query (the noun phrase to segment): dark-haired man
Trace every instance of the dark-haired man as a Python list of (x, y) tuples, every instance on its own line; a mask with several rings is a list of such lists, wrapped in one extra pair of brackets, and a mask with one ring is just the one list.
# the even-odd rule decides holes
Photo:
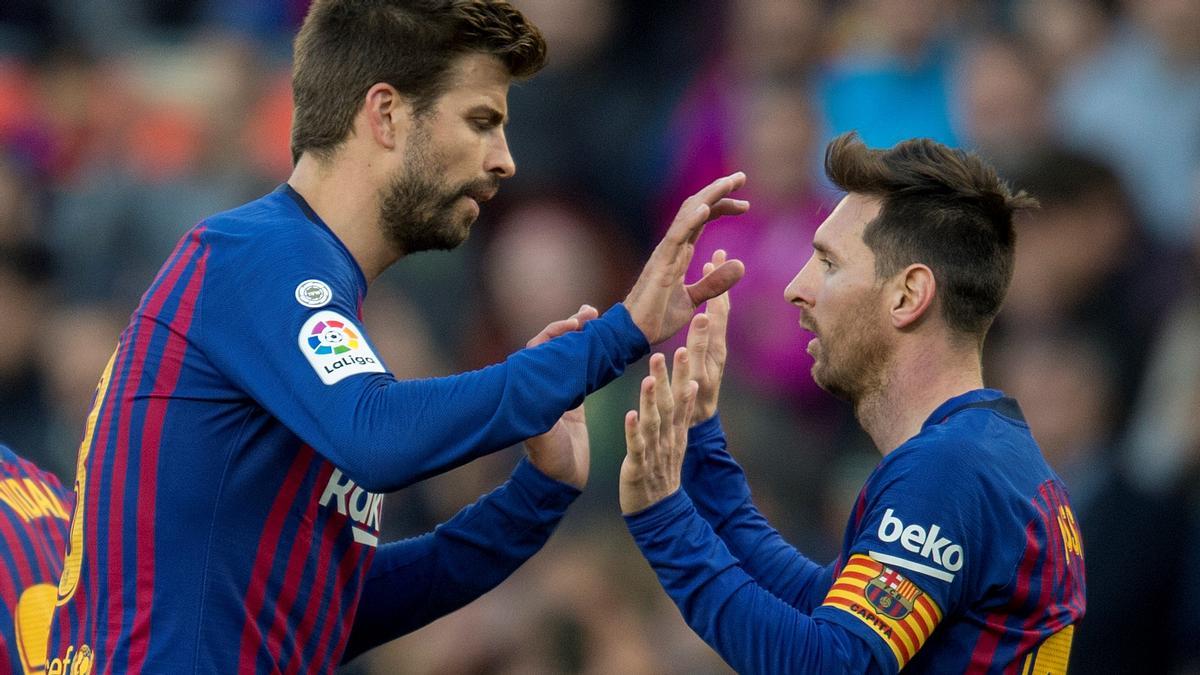
[(1036, 205), (1024, 192), (1014, 195), (980, 159), (924, 139), (904, 142), (888, 150), (870, 150), (850, 135), (832, 141), (825, 167), (832, 181), (848, 193), (814, 235), (814, 253), (786, 289), (787, 300), (800, 309), (799, 324), (812, 333), (813, 377), (820, 386), (852, 403), (856, 416), (883, 456), (853, 506), (839, 558), (823, 568), (789, 546), (755, 509), (742, 471), (727, 451), (716, 408), (725, 355), (726, 296), (714, 300), (691, 324), (687, 347), (676, 352), (672, 386), (662, 354), (651, 357), (651, 374), (642, 383), (640, 410), (626, 415), (628, 455), (622, 469), (621, 504), (634, 537), (690, 625), (736, 669), (744, 673), (1065, 672), (1074, 626), (1084, 613), (1084, 568), (1078, 531), (1062, 481), (1047, 467), (1015, 401), (982, 385), (981, 352), (985, 334), (1003, 299), (1013, 268), (1012, 212)]
[[(344, 657), (430, 620), (481, 593), (536, 548), (586, 475), (586, 453), (555, 420), (685, 324), (699, 303), (729, 288), (743, 273), (733, 262), (689, 287), (682, 283), (693, 241), (710, 218), (743, 212), (748, 204), (726, 197), (745, 181), (741, 173), (719, 180), (687, 201), (625, 301), (599, 317), (588, 307), (543, 335), (564, 334), (482, 370), (441, 379), (398, 381), (390, 375), (358, 323), (367, 284), (401, 257), (424, 250), (453, 248), (465, 239), (480, 207), (515, 170), (504, 133), (509, 82), (539, 70), (546, 46), (536, 28), (503, 0), (317, 0), (295, 40), (294, 173), (274, 193), (206, 220), (184, 237), (144, 296), (105, 371), (80, 451), (75, 511), (51, 638), (50, 671), (121, 673), (331, 672)], [(531, 442), (532, 466), (521, 464), (505, 492), (520, 498), (521, 518), (495, 512), (496, 498), (414, 548), (404, 543), (377, 548), (382, 495), (548, 430)], [(492, 524), (479, 539), (465, 536), (463, 525), (478, 525), (490, 508)], [(542, 534), (525, 538), (534, 520)]]

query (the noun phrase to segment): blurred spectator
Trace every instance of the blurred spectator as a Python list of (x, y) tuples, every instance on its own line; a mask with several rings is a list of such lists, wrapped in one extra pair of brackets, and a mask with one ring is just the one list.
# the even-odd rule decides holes
[[(130, 308), (182, 235), (202, 217), (267, 192), (281, 178), (266, 179), (255, 176), (241, 151), (243, 126), (259, 81), (252, 54), (238, 41), (208, 38), (191, 43), (187, 49), (143, 53), (141, 58), (107, 64), (117, 93), (137, 112), (124, 111), (101, 121), (111, 137), (97, 144), (96, 151), (85, 153), (71, 181), (57, 196), (51, 216), (51, 239), (64, 261), (63, 287), (71, 298), (87, 300), (112, 298)], [(55, 109), (70, 104), (63, 100)]]
[(479, 260), (477, 321), (488, 329), (474, 333), (475, 342), (463, 356), (482, 365), (493, 363), (524, 346), (526, 342), (552, 321), (570, 316), (585, 302), (602, 311), (623, 298), (634, 278), (637, 255), (615, 229), (602, 202), (590, 202), (586, 197), (548, 189), (537, 195), (509, 195), (489, 219), (493, 222), (473, 234), (474, 251)]
[(46, 378), (42, 363), (47, 346), (44, 333), (45, 329), (46, 309), (50, 305), (53, 262), (49, 251), (31, 242), (0, 244), (0, 316), (3, 322), (3, 347), (0, 351), (0, 442), (10, 446), (22, 448), (23, 454), (40, 465), (44, 465), (48, 450), (43, 433), (51, 414)]
[[(712, 167), (711, 175), (701, 175), (689, 164), (684, 164), (665, 203), (675, 203), (727, 169), (740, 168), (754, 179), (741, 194), (752, 203), (751, 211), (734, 223), (717, 222), (707, 227), (705, 235), (699, 240), (688, 279), (699, 278), (703, 264), (719, 248), (746, 263), (746, 275), (731, 295), (735, 305), (729, 326), (730, 368), (748, 387), (764, 395), (780, 396), (821, 405), (830, 400), (814, 384), (809, 373), (812, 364), (796, 314), (783, 299), (783, 290), (811, 254), (811, 237), (830, 210), (837, 197), (820, 183), (818, 170), (820, 125), (805, 88), (787, 82), (764, 80), (743, 84), (738, 105), (727, 110), (722, 132), (729, 140), (727, 167)], [(695, 151), (683, 147), (683, 156)]]
[(1145, 383), (1141, 390), (1130, 424), (1128, 442), (1132, 469), (1142, 484), (1155, 489), (1169, 489), (1181, 481), (1198, 482), (1195, 488), (1200, 495), (1200, 411), (1200, 325), (1200, 263), (1194, 261), (1186, 279), (1185, 290), (1171, 307), (1165, 309), (1164, 328), (1159, 338), (1148, 346), (1149, 355)]
[(256, 0), (252, 3), (239, 0), (198, 0), (203, 23), (233, 32), (255, 41), (266, 49), (287, 54), (293, 37), (301, 24), (312, 0)]
[[(672, 117), (667, 136), (670, 159), (668, 182), (658, 200), (660, 231), (666, 228), (680, 201), (716, 178), (742, 168), (739, 143), (753, 133), (752, 124), (767, 121), (761, 113), (754, 116), (753, 106), (772, 95), (784, 104), (787, 120), (800, 126), (788, 131), (788, 148), (794, 152), (784, 168), (777, 163), (769, 168), (784, 170), (781, 179), (751, 171), (755, 180), (796, 182), (795, 174), (804, 173), (801, 183), (806, 183), (819, 165), (819, 153), (814, 144), (823, 124), (804, 88), (815, 69), (820, 43), (818, 36), (823, 19), (818, 2), (789, 0), (748, 0), (729, 4), (724, 9), (729, 14), (719, 45), (686, 89)], [(768, 132), (758, 134), (759, 139), (773, 140)], [(779, 129), (787, 123), (775, 122), (772, 128)], [(794, 147), (797, 140), (805, 144), (803, 148)]]
[(43, 332), (44, 348), (39, 353), (42, 369), (45, 375), (46, 393), (49, 405), (48, 418), (42, 432), (45, 453), (41, 465), (59, 475), (65, 485), (71, 485), (75, 474), (75, 460), (87, 417), (91, 410), (98, 377), (112, 353), (119, 335), (125, 324), (126, 310), (115, 310), (98, 305), (65, 305), (55, 308), (46, 319)]
[(1165, 244), (1183, 246), (1192, 235), (1192, 220), (1200, 200), (1194, 188), (1200, 160), (1200, 3), (1190, 0), (1126, 0), (1127, 17), (1107, 46), (1066, 74), (1056, 100), (1060, 128), (1067, 142), (1105, 158), (1120, 172), (1150, 233)]
[[(622, 299), (635, 278), (638, 253), (607, 216), (604, 205), (582, 196), (548, 190), (542, 196), (509, 195), (508, 205), (495, 214), (495, 222), (477, 233), (478, 288), (473, 295), (478, 308), (462, 357), (471, 365), (478, 368), (505, 359), (551, 322), (572, 315), (585, 302), (603, 311)], [(629, 373), (588, 398), (588, 417), (592, 446), (593, 470), (588, 491), (602, 491), (615, 484), (616, 473), (624, 453), (623, 429), (610, 420), (619, 419), (636, 395), (637, 383), (644, 374), (634, 366)]]
[(1015, 29), (1021, 34), (1031, 50), (1030, 56), (1036, 59), (1047, 75), (1056, 78), (1090, 57), (1103, 46), (1110, 33), (1112, 15), (1111, 7), (1116, 0), (1014, 0)]
[(52, 5), (44, 0), (6, 0), (0, 7), (0, 59), (7, 55), (16, 55), (26, 58), (32, 58), (46, 51), (60, 36), (56, 34), (60, 28)]
[(1115, 366), (1118, 402), (1113, 411), (1119, 423), (1124, 421), (1129, 401), (1141, 378), (1146, 348), (1158, 329), (1161, 316), (1178, 290), (1179, 254), (1164, 249), (1140, 231), (1133, 208), (1118, 177), (1108, 165), (1077, 153), (1050, 149), (1031, 159), (1014, 177), (1014, 183), (1039, 198), (1043, 207), (1017, 221), (1016, 268), (1004, 306), (997, 321), (996, 340), (1011, 334), (1051, 329), (1062, 324), (1077, 325), (1097, 339), (1109, 353), (1121, 355)]
[(40, 210), (43, 206), (40, 202), (41, 193), (37, 184), (27, 170), (11, 159), (0, 153), (0, 243), (14, 245), (39, 239)]
[(639, 3), (638, 14), (622, 10), (617, 0), (521, 0), (516, 3), (541, 28), (549, 44), (548, 66), (530, 81), (515, 84), (510, 92), (508, 136), (518, 172), (510, 189), (525, 186), (535, 189), (547, 184), (564, 185), (600, 198), (617, 217), (616, 221), (639, 244), (648, 243), (654, 227), (646, 222), (653, 185), (663, 162), (659, 138), (676, 91), (662, 84), (659, 55), (695, 53), (696, 40), (660, 39), (673, 25), (668, 18), (688, 8), (684, 3)]
[(1051, 85), (1028, 47), (1015, 39), (996, 34), (979, 39), (967, 47), (959, 69), (955, 117), (966, 143), (996, 165), (1003, 173), (1030, 160), (1035, 153), (1052, 143), (1052, 128), (1047, 99)]
[(855, 129), (870, 147), (889, 147), (909, 137), (927, 137), (951, 145), (958, 144), (950, 114), (950, 84), (952, 78), (955, 46), (948, 38), (957, 6), (947, 0), (858, 0), (844, 16), (843, 30), (836, 56), (822, 76), (822, 100), (832, 135)]
[[(1183, 289), (1172, 306), (1166, 309), (1163, 331), (1150, 346), (1146, 373), (1125, 438), (1126, 464), (1135, 484), (1142, 490), (1165, 494), (1184, 493), (1184, 504), (1168, 515), (1175, 519), (1183, 512), (1189, 520), (1181, 528), (1175, 521), (1161, 522), (1154, 512), (1129, 510), (1130, 517), (1142, 525), (1154, 523), (1153, 531), (1170, 536), (1183, 562), (1172, 590), (1172, 599), (1180, 598), (1175, 589), (1200, 583), (1200, 572), (1192, 562), (1200, 552), (1200, 413), (1200, 322), (1200, 236), (1194, 238), (1190, 266), (1181, 277)], [(1176, 601), (1182, 605), (1170, 627), (1173, 672), (1200, 673), (1200, 619), (1187, 601)], [(1193, 222), (1200, 234), (1200, 212)]]

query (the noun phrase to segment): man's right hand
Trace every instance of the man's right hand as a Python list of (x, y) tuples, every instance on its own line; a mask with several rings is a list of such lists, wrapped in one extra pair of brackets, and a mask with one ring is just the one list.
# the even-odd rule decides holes
[(712, 183), (685, 201), (663, 239), (656, 247), (624, 302), (634, 321), (650, 344), (656, 344), (669, 338), (684, 326), (700, 304), (727, 291), (744, 275), (744, 265), (738, 260), (723, 261), (694, 284), (684, 285), (684, 275), (694, 254), (694, 246), (706, 223), (725, 215), (740, 215), (748, 210), (749, 202), (727, 197), (730, 193), (742, 187), (746, 180), (745, 174), (738, 172)]
[[(672, 381), (676, 399), (682, 400), (683, 389), (689, 380), (697, 382), (698, 389), (691, 419), (688, 424), (692, 426), (710, 418), (716, 413), (720, 387), (727, 356), (726, 335), (731, 302), (727, 291), (707, 301), (705, 312), (693, 317), (687, 335), (686, 352), (689, 356), (686, 363), (680, 360), (685, 348), (676, 351), (672, 372), (679, 374), (686, 373), (686, 377), (678, 375)], [(713, 255), (712, 260), (703, 266), (706, 276), (726, 262), (726, 251), (718, 250)]]

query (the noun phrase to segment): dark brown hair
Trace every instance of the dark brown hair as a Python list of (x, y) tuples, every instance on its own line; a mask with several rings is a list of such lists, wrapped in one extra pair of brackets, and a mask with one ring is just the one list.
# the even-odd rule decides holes
[(293, 76), (294, 115), (291, 146), (294, 162), (307, 150), (326, 160), (348, 135), (366, 92), (376, 83), (389, 83), (408, 99), (417, 115), (427, 111), (445, 90), (450, 66), (456, 57), (471, 52), (489, 54), (500, 59), (514, 78), (528, 78), (545, 64), (546, 44), (539, 30), (505, 0), (315, 0), (295, 40)]
[(870, 149), (852, 132), (836, 137), (827, 147), (824, 167), (830, 180), (844, 191), (880, 198), (881, 212), (864, 230), (863, 240), (876, 256), (876, 279), (888, 278), (913, 263), (927, 264), (937, 280), (942, 315), (952, 330), (981, 342), (1001, 305), (1013, 273), (1015, 235), (1012, 220), (1016, 211), (1038, 207), (1037, 201), (1022, 190), (1014, 194), (993, 168), (974, 154), (948, 147), (929, 139), (909, 139), (889, 149)]

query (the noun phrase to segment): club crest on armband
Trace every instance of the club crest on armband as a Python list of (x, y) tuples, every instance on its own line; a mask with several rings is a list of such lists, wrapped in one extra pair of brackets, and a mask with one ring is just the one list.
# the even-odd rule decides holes
[(914, 584), (896, 571), (884, 565), (880, 574), (869, 581), (863, 591), (864, 596), (877, 611), (893, 619), (899, 620), (905, 617), (912, 611), (915, 604), (922, 594), (921, 590)]

